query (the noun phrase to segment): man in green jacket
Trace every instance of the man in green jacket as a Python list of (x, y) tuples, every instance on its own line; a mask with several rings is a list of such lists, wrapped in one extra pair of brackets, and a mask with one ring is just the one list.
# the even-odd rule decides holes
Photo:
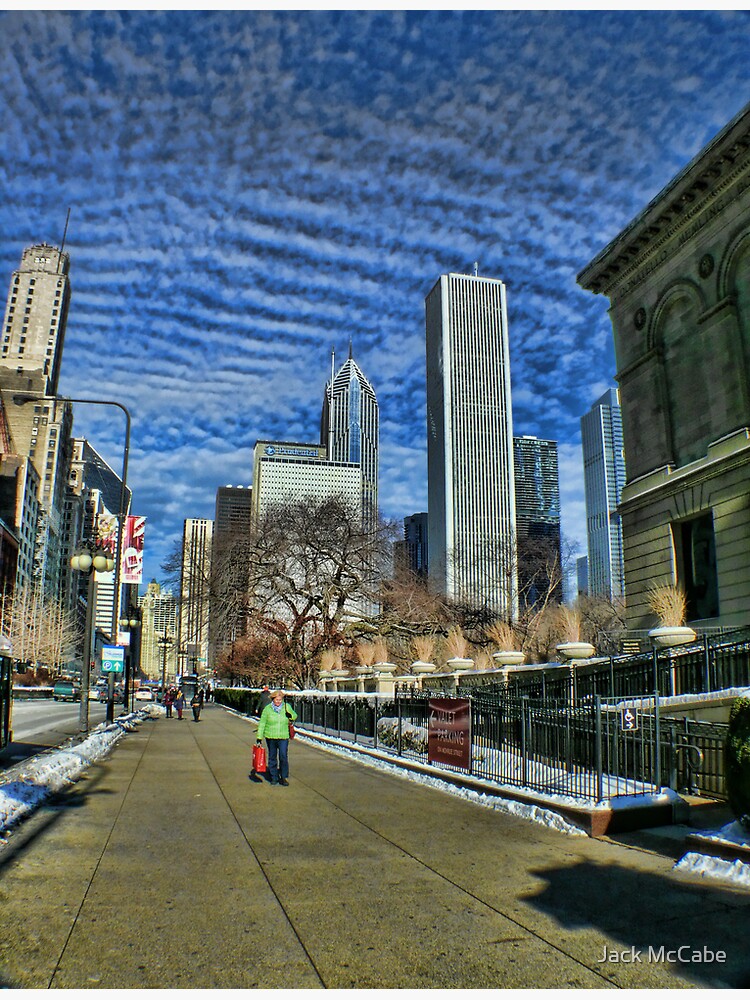
[(262, 710), (257, 735), (258, 742), (265, 737), (268, 749), (268, 767), (271, 785), (287, 786), (289, 773), (288, 759), (289, 723), (297, 719), (297, 715), (292, 708), (284, 704), (283, 691), (277, 690), (272, 693), (270, 704)]

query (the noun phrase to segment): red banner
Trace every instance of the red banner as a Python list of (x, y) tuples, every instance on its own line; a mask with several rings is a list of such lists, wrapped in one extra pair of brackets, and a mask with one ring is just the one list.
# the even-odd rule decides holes
[(121, 568), (121, 582), (125, 584), (142, 583), (143, 554), (145, 523), (146, 518), (141, 516), (128, 515), (125, 522), (123, 532), (123, 552)]
[(468, 699), (429, 699), (428, 741), (428, 762), (433, 763), (444, 764), (471, 770), (471, 740), (470, 703)]

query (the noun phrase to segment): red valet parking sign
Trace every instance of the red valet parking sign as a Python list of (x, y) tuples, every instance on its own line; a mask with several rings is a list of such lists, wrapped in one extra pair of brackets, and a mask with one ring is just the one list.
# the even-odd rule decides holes
[(429, 699), (428, 737), (428, 762), (433, 763), (445, 764), (470, 770), (471, 766), (471, 732), (470, 703), (468, 699)]

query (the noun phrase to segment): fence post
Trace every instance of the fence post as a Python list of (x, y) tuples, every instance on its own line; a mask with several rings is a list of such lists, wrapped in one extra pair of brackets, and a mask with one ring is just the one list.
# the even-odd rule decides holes
[(522, 699), (521, 707), (522, 711), (521, 748), (522, 760), (522, 774), (524, 787), (528, 785), (528, 770), (527, 747), (527, 718), (528, 696), (524, 695)]
[(615, 697), (614, 668), (614, 657), (610, 654), (609, 661), (609, 697), (612, 701)]
[(708, 634), (704, 634), (704, 686), (703, 691), (708, 693), (711, 689), (710, 684), (710, 666), (709, 639)]
[(397, 754), (400, 758), (402, 754), (402, 714), (401, 701), (398, 690), (395, 693), (395, 697), (397, 709)]
[(654, 729), (655, 743), (653, 759), (654, 759), (654, 784), (657, 791), (661, 788), (661, 757), (660, 734), (659, 701), (658, 686), (654, 693)]
[(597, 785), (597, 801), (600, 802), (604, 799), (603, 790), (603, 765), (602, 740), (601, 695), (595, 694), (595, 758)]
[(353, 701), (353, 709), (354, 713), (353, 720), (353, 729), (354, 743), (357, 744), (357, 726), (358, 708), (359, 700), (356, 694)]

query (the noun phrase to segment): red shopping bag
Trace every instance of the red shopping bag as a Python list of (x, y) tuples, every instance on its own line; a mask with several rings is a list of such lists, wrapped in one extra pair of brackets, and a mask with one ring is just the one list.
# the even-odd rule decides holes
[(252, 761), (253, 771), (257, 773), (265, 773), (267, 769), (267, 756), (265, 748), (260, 744), (253, 745), (252, 756)]

